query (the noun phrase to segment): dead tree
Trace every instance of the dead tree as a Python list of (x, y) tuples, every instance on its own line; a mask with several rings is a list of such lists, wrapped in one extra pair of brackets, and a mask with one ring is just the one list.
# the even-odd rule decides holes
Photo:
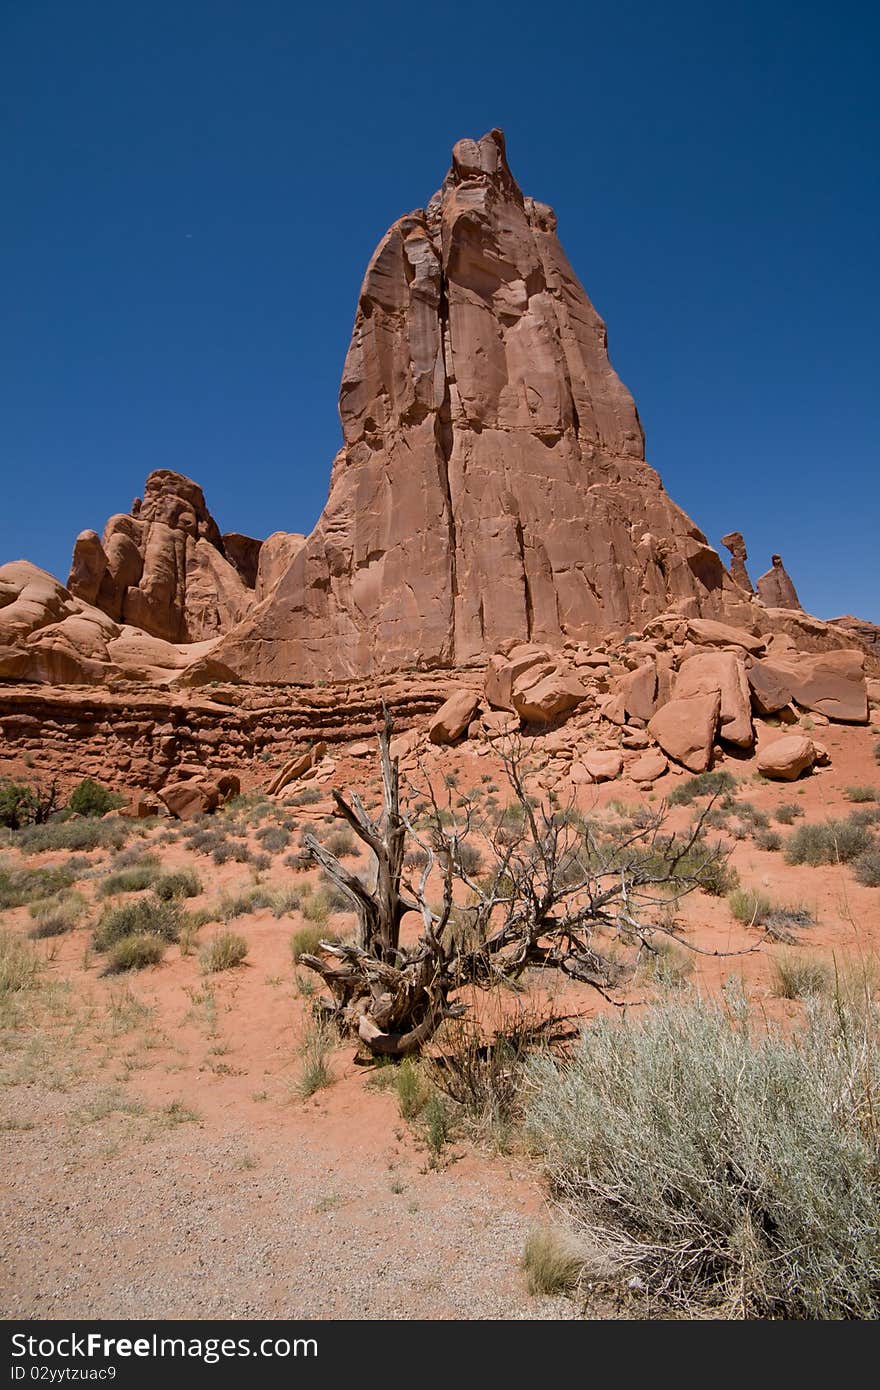
[[(655, 935), (675, 935), (665, 918), (671, 905), (706, 881), (725, 852), (705, 844), (704, 822), (712, 802), (686, 833), (665, 833), (666, 807), (645, 817), (643, 824), (613, 833), (577, 814), (572, 803), (560, 810), (534, 803), (525, 786), (523, 748), (515, 739), (500, 750), (513, 800), (500, 817), (487, 815), (473, 798), (463, 798), (464, 808), (442, 807), (423, 768), (424, 786), (410, 788), (429, 808), (417, 818), (410, 803), (402, 805), (398, 762), (391, 754), (392, 722), (386, 709), (379, 742), (384, 795), (382, 815), (374, 819), (355, 792), (348, 801), (337, 789), (332, 792), (338, 813), (373, 854), (375, 884), (350, 871), (311, 834), (303, 839), (308, 852), (353, 902), (359, 922), (355, 943), (322, 941), (319, 954), (303, 954), (299, 963), (320, 975), (328, 988), (319, 1005), (373, 1054), (400, 1057), (419, 1051), (445, 1020), (464, 1014), (463, 990), (516, 984), (528, 967), (554, 968), (607, 994), (628, 971), (600, 954), (595, 938), (612, 937), (638, 954), (656, 951)], [(411, 944), (401, 944), (401, 926), (407, 914), (418, 914), (420, 925)], [(489, 855), (489, 872), (478, 876), (471, 865), (474, 848)], [(419, 876), (405, 877), (405, 857), (408, 845), (421, 865)], [(465, 904), (455, 902), (456, 884), (468, 896)], [(429, 884), (442, 901), (431, 906)]]

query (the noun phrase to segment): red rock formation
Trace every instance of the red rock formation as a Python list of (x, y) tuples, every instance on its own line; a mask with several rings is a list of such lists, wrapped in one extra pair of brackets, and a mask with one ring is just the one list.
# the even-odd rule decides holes
[(448, 176), (427, 207), (397, 221), (380, 243), (367, 269), (339, 394), (344, 446), (333, 464), (329, 499), (320, 519), (267, 600), (224, 641), (217, 655), (249, 680), (302, 681), (418, 666), (462, 665), (511, 638), (550, 644), (630, 629), (682, 599), (691, 602), (694, 614), (735, 616), (745, 599), (698, 528), (671, 502), (644, 457), (642, 432), (634, 401), (608, 363), (605, 327), (582, 289), (557, 240), (552, 209), (523, 196), (507, 166), (503, 136), (494, 130), (480, 140), (458, 142)]
[(747, 558), (747, 552), (743, 534), (734, 530), (721, 538), (721, 544), (731, 553), (731, 574), (733, 579), (746, 593), (750, 594), (754, 592), (746, 564)]
[(156, 470), (148, 476), (143, 499), (135, 499), (131, 513), (110, 517), (101, 540), (94, 531), (83, 531), (76, 540), (68, 588), (74, 596), (106, 613), (114, 622), (132, 625), (151, 635), (170, 642), (192, 642), (218, 636), (236, 624), (253, 604), (261, 542), (232, 533), (224, 539), (208, 509), (200, 486), (171, 470)]
[(762, 602), (769, 608), (801, 609), (801, 605), (794, 586), (779, 555), (773, 555), (771, 569), (757, 579), (757, 593)]

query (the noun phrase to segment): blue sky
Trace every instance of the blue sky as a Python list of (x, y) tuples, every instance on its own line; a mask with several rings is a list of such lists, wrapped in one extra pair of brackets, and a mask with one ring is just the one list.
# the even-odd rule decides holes
[(0, 17), (0, 134), (5, 208), (0, 223), (1, 560), (25, 556), (65, 577), (75, 533), (129, 507), (150, 468), (175, 467), (200, 481), (223, 530), (310, 530), (322, 506), (340, 433), (335, 399), (364, 266), (389, 222), (428, 199), (445, 174), (453, 141), (502, 125), (513, 171), (525, 191), (555, 206), (563, 245), (608, 327), (612, 361), (639, 403), (650, 458), (672, 495), (716, 542), (728, 528), (745, 532), (753, 576), (781, 551), (806, 606), (823, 617), (851, 611), (880, 622), (878, 563), (878, 111), (875, 63), (879, 11), (866, 3), (566, 3), (424, 6), (382, 3), (306, 7), (282, 0), (5, 0)]

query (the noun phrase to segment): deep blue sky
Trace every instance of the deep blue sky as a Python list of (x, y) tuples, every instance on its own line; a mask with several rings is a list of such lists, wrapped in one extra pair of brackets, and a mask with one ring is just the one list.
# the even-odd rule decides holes
[(608, 327), (612, 361), (640, 405), (650, 457), (673, 496), (716, 541), (727, 528), (745, 531), (753, 576), (780, 550), (808, 608), (826, 618), (848, 610), (880, 622), (878, 452), (878, 7), (867, 3), (659, 3), (655, 0), (431, 5), (339, 2), (311, 7), (284, 0), (3, 0), (0, 16), (0, 110), (4, 209), (0, 223), (0, 459), (0, 560), (23, 555), (65, 577), (74, 534), (129, 506), (150, 468), (174, 467), (198, 479), (222, 528), (264, 535), (276, 529), (309, 530), (321, 508), (340, 431), (335, 401), (363, 269), (375, 244), (393, 218), (425, 202), (443, 178), (454, 140), (502, 125), (513, 170), (524, 190), (556, 207), (563, 245)]

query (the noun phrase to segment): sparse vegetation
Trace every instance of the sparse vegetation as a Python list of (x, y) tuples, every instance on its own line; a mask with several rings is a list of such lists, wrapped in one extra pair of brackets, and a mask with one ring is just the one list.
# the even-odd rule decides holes
[(799, 827), (789, 839), (785, 851), (786, 861), (792, 864), (803, 864), (818, 866), (839, 863), (847, 863), (873, 847), (869, 829), (850, 818), (846, 820), (829, 819), (823, 823), (812, 823)]
[(77, 819), (59, 819), (40, 824), (28, 825), (16, 834), (16, 845), (26, 853), (35, 853), (47, 851), (90, 851), (100, 848), (121, 849), (132, 832), (131, 823), (118, 816), (101, 820), (86, 818)]
[(45, 939), (64, 934), (75, 928), (83, 918), (87, 905), (84, 896), (74, 890), (57, 894), (30, 905), (29, 912), (34, 924), (28, 934), (34, 939)]
[(70, 887), (75, 880), (74, 873), (69, 867), (49, 866), (38, 868), (14, 868), (5, 863), (0, 865), (0, 910), (19, 907), (51, 897)]
[(728, 905), (732, 914), (736, 920), (745, 925), (761, 926), (773, 909), (773, 904), (767, 896), (754, 890), (740, 888), (733, 891), (728, 897)]
[(40, 959), (35, 950), (30, 944), (9, 931), (0, 929), (0, 1003), (12, 996), (31, 989), (37, 984), (41, 964)]
[(785, 825), (792, 825), (795, 819), (805, 816), (803, 808), (794, 803), (782, 803), (775, 811), (775, 817), (778, 822)]
[(875, 1017), (869, 1012), (813, 1001), (800, 1031), (788, 1037), (769, 1025), (753, 1033), (742, 999), (728, 992), (727, 1008), (690, 998), (667, 1000), (636, 1021), (600, 1020), (587, 1031), (568, 1066), (545, 1058), (532, 1063), (529, 1125), (533, 1141), (542, 1149), (554, 1192), (612, 1261), (623, 1282), (641, 1291), (650, 1309), (713, 1310), (723, 1316), (876, 1319), (880, 1313), (880, 1186), (877, 1181), (877, 1130), (880, 1071)]
[(318, 949), (321, 938), (333, 940), (339, 939), (332, 933), (328, 934), (315, 924), (298, 928), (291, 937), (290, 942), (291, 953), (294, 963), (298, 964), (303, 955), (313, 953)]

